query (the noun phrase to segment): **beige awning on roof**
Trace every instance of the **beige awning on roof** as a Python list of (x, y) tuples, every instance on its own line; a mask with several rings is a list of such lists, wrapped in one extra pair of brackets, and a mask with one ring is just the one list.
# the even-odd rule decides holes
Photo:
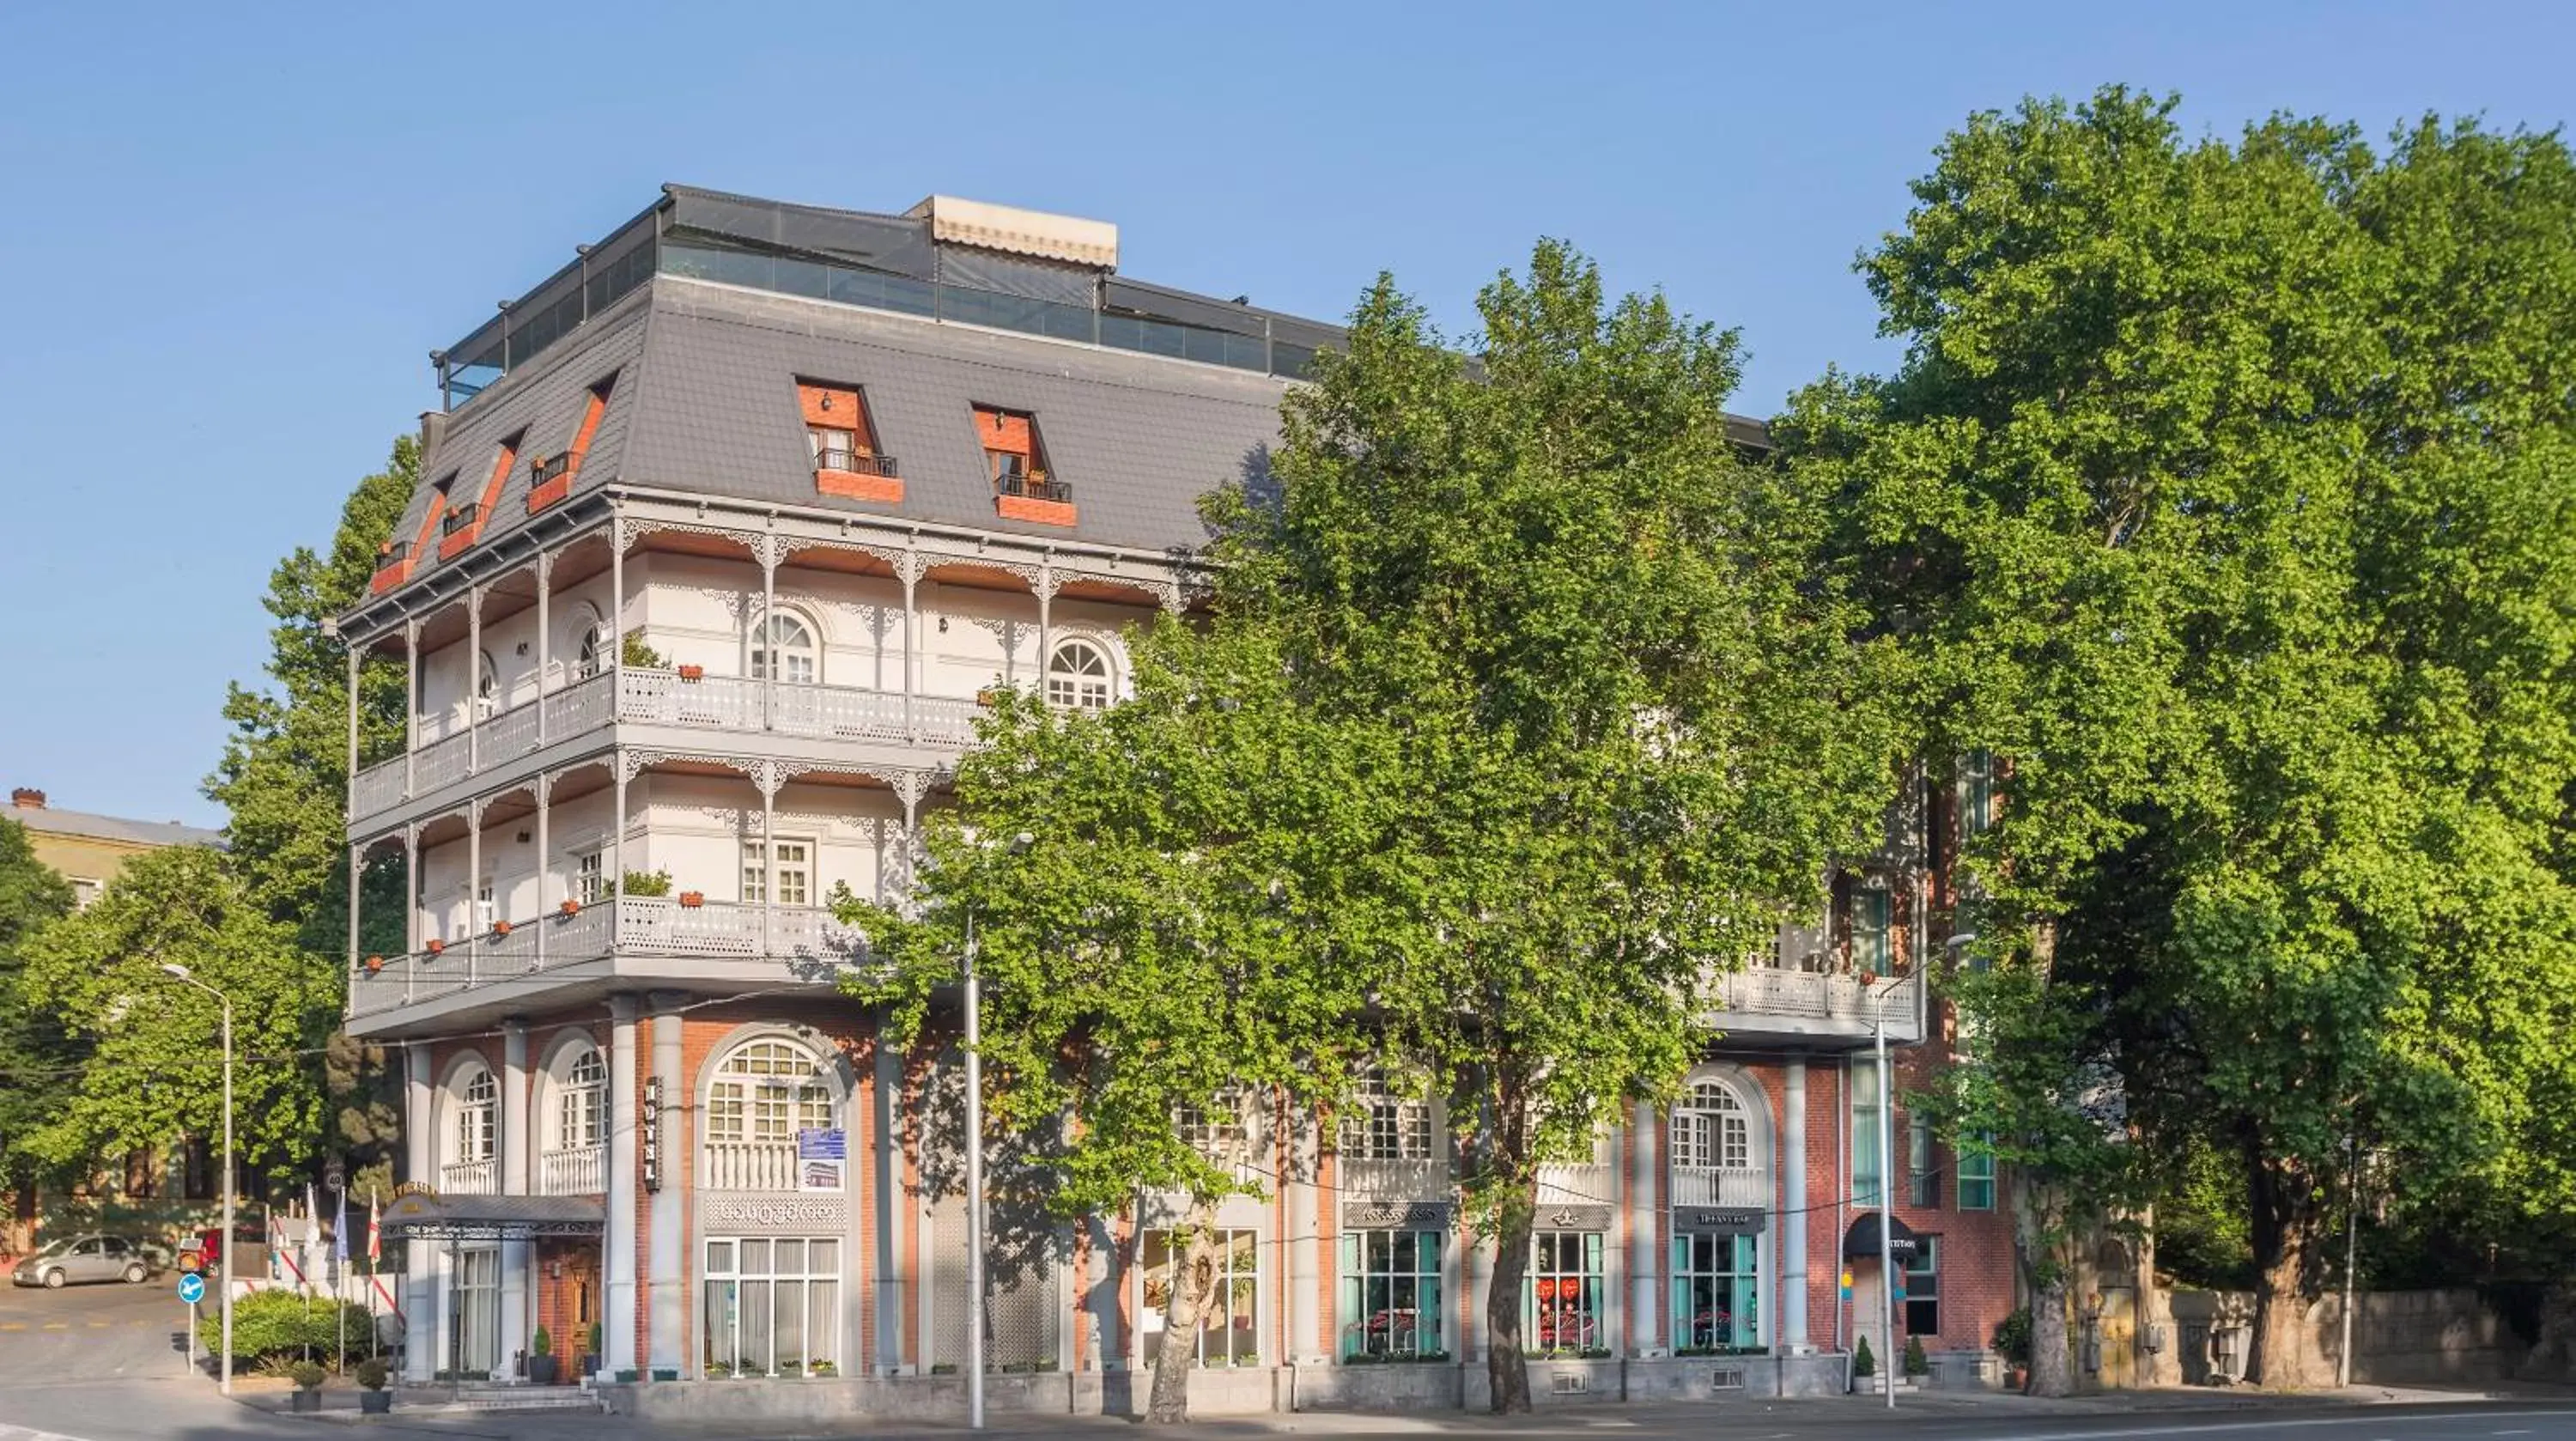
[(1118, 259), (1118, 230), (1114, 223), (1064, 216), (935, 194), (905, 212), (910, 217), (930, 219), (934, 240), (1039, 257), (1115, 270)]

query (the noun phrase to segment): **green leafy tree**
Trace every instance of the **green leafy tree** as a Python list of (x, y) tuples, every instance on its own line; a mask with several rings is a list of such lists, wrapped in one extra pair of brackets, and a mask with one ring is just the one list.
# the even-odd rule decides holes
[(925, 827), (926, 866), (909, 904), (898, 911), (838, 898), (843, 915), (864, 921), (886, 970), (856, 988), (893, 1006), (896, 1033), (938, 1046), (956, 1034), (930, 1011), (934, 993), (953, 988), (971, 934), (979, 958), (991, 1131), (1003, 1146), (994, 1186), (1005, 1198), (1041, 1197), (1061, 1217), (1141, 1210), (1141, 1225), (1171, 1232), (1174, 1282), (1157, 1298), (1166, 1318), (1147, 1417), (1182, 1421), (1200, 1318), (1217, 1302), (1215, 1208), (1228, 1195), (1263, 1192), (1278, 1172), (1278, 1150), (1249, 1145), (1282, 1101), (1321, 1101), (1346, 1069), (1359, 1002), (1353, 972), (1330, 964), (1334, 936), (1359, 927), (1367, 902), (1331, 880), (1330, 854), (1367, 855), (1352, 757), (1288, 707), (1280, 658), (1250, 629), (1165, 626), (1134, 645), (1135, 698), (1105, 713), (1063, 713), (1006, 690), (955, 776), (956, 808), (932, 814)]
[(1447, 349), (1416, 306), (1382, 278), (1353, 316), (1348, 350), (1287, 399), (1274, 483), (1219, 501), (1219, 620), (1275, 633), (1297, 706), (1330, 741), (1367, 755), (1362, 848), (1316, 854), (1324, 875), (1368, 857), (1369, 926), (1334, 949), (1365, 973), (1373, 1021), (1393, 1053), (1443, 1095), (1466, 1154), (1468, 1207), (1499, 1250), (1485, 1320), (1494, 1409), (1529, 1407), (1521, 1312), (1541, 1165), (1585, 1158), (1628, 1103), (1669, 1095), (1704, 1039), (1718, 973), (1760, 949), (1789, 908), (1815, 904), (1828, 860), (1873, 846), (1895, 788), (1902, 734), (1882, 702), (1881, 646), (1852, 641), (1863, 617), (1812, 564), (1827, 510), (1739, 452), (1724, 405), (1739, 376), (1737, 337), (1675, 314), (1659, 296), (1608, 300), (1592, 264), (1554, 241), (1479, 296), (1483, 328), (1466, 357)]
[(46, 1164), (63, 1167), (168, 1142), (176, 1136), (222, 1134), (220, 1008), (211, 996), (162, 972), (166, 964), (186, 966), (198, 981), (230, 995), (234, 1012), (236, 1142), (244, 1168), (280, 1178), (302, 1173), (326, 1127), (327, 1099), (317, 1052), (335, 1015), (340, 966), (296, 945), (290, 928), (268, 916), (213, 848), (172, 847), (136, 857), (95, 904), (44, 929), (25, 947), (22, 980), (27, 999), (60, 1019), (88, 1051), (76, 1093), (23, 1137), (27, 1148)]
[[(328, 551), (299, 547), (276, 566), (264, 604), (274, 619), (265, 685), (231, 687), (224, 711), (234, 730), (206, 793), (227, 808), (227, 852), (247, 894), (316, 961), (345, 958), (348, 882), (346, 851), (348, 684), (346, 652), (323, 624), (367, 597), (380, 543), (392, 535), (418, 479), (418, 443), (406, 435), (396, 440), (384, 470), (363, 478), (348, 499)], [(366, 1174), (389, 1186), (400, 1121), (382, 1052), (331, 1034), (323, 1071), (332, 1119), (324, 1143), (349, 1159), (352, 1187), (363, 1188)], [(362, 766), (400, 755), (405, 733), (403, 667), (393, 660), (371, 660), (359, 673), (359, 759)], [(404, 905), (399, 861), (382, 857), (362, 875), (362, 954), (401, 948)], [(341, 1000), (333, 997), (324, 1031), (336, 1028)]]
[(73, 1088), (83, 1049), (49, 1012), (28, 1002), (23, 985), (24, 951), (43, 929), (71, 911), (75, 897), (68, 881), (36, 858), (24, 826), (0, 816), (0, 1188), (19, 1193), (40, 1181), (38, 1158), (22, 1144), (23, 1134), (59, 1109)]
[[(1975, 117), (1944, 145), (1904, 227), (1861, 263), (1906, 364), (1885, 382), (1832, 378), (1801, 398), (1790, 433), (1811, 491), (1836, 503), (1842, 571), (1907, 650), (1936, 755), (1983, 747), (2010, 759), (2009, 806), (1969, 848), (1984, 952), (2005, 977), (1984, 989), (1998, 1043), (2039, 1035), (2043, 1055), (1988, 1079), (1983, 1104), (2010, 1146), (2056, 1155), (2112, 1060), (2119, 1122), (2164, 1157), (2202, 1143), (2235, 1160), (2259, 1276), (2254, 1375), (2297, 1385), (2313, 1361), (2298, 1319), (2321, 1278), (2320, 1238), (2356, 1146), (2397, 1152), (2395, 1171), (2417, 1195), (2469, 1188), (2521, 1211), (2567, 1206), (2571, 913), (2563, 835), (2576, 740), (2569, 596), (2575, 596), (2576, 173), (2559, 138), (2424, 122), (2377, 154), (2346, 126), (2275, 118), (2228, 140), (2185, 141), (2164, 102), (2114, 88), (2077, 107), (2051, 101)], [(2034, 1313), (2035, 1365), (2048, 1365), (2051, 1306)]]

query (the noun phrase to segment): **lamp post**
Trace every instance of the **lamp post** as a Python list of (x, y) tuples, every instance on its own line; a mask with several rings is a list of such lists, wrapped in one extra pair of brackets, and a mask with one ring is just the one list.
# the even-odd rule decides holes
[[(987, 1310), (985, 1287), (985, 1221), (980, 1042), (980, 995), (973, 910), (970, 904), (964, 918), (963, 958), (966, 1178), (968, 1209), (967, 1287), (969, 1294), (967, 1354), (969, 1428), (982, 1429), (985, 1418), (985, 1365), (984, 1344)], [(1035, 841), (1029, 832), (1013, 835), (1008, 848), (1012, 855), (1024, 854)]]
[(235, 1170), (234, 1159), (232, 1005), (227, 994), (194, 978), (188, 966), (165, 962), (159, 968), (165, 973), (216, 998), (220, 1004), (223, 1088), (223, 1183), (221, 1221), (223, 1237), (220, 1312), (219, 1390), (226, 1396), (232, 1395), (232, 1351), (234, 1308), (231, 1268), (234, 1257)]

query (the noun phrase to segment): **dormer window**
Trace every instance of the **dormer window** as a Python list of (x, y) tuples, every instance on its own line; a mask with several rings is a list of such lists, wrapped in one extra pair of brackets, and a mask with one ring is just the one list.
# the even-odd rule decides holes
[(527, 510), (533, 514), (568, 497), (573, 483), (602, 418), (615, 378), (613, 374), (590, 388), (579, 424), (568, 449), (536, 461), (532, 466)]
[(997, 514), (1002, 518), (1069, 527), (1077, 521), (1070, 487), (1052, 473), (1034, 415), (979, 404), (975, 409), (976, 426), (995, 493)]
[(894, 458), (880, 452), (862, 393), (858, 387), (800, 380), (797, 387), (818, 493), (889, 504), (902, 502), (904, 491)]
[(481, 517), (481, 506), (470, 503), (449, 509), (442, 521), (442, 535), (451, 536), (471, 531)]

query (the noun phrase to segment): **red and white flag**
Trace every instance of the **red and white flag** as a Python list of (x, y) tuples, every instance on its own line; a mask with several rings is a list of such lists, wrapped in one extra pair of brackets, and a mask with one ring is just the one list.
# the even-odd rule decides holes
[(375, 1195), (371, 1189), (367, 1231), (367, 1256), (372, 1268), (381, 1260), (380, 1216)]

